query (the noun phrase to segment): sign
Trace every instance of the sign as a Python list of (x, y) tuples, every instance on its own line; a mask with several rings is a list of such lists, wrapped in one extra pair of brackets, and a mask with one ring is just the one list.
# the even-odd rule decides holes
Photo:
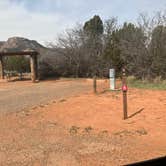
[(109, 72), (109, 77), (111, 78), (115, 78), (115, 69), (110, 69)]
[(110, 84), (110, 90), (115, 90), (115, 69), (111, 69), (109, 70)]

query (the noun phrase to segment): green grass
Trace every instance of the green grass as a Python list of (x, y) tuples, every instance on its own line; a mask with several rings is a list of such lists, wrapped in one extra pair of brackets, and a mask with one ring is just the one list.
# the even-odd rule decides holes
[(131, 87), (139, 88), (144, 89), (160, 90), (166, 90), (166, 80), (162, 80), (158, 78), (155, 79), (151, 82), (150, 82), (146, 80), (142, 81), (143, 80), (138, 80), (134, 77), (130, 77), (132, 76), (128, 77), (127, 82), (128, 82), (128, 86)]

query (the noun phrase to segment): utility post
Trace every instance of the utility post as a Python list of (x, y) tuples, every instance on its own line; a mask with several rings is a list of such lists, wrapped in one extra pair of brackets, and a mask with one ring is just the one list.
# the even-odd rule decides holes
[(126, 78), (126, 71), (124, 67), (122, 70), (122, 85), (123, 99), (123, 113), (124, 117), (123, 118), (124, 120), (127, 119), (128, 116), (127, 111), (127, 90), (128, 90)]

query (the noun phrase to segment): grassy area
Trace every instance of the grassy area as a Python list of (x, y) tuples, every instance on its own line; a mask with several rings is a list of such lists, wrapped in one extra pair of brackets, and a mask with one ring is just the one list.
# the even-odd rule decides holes
[(162, 90), (166, 90), (166, 80), (162, 80), (157, 78), (155, 79), (151, 82), (150, 82), (146, 80), (142, 81), (143, 80), (138, 80), (134, 77), (130, 77), (132, 76), (128, 77), (127, 82), (128, 80), (128, 86), (131, 87), (146, 89)]

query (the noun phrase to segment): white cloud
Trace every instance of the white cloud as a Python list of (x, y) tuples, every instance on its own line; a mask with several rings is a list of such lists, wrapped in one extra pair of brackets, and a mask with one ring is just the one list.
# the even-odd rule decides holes
[(0, 40), (7, 40), (7, 38), (14, 36), (20, 36), (36, 40), (43, 43), (45, 41), (52, 41), (57, 35), (59, 33), (63, 32), (65, 29), (70, 28), (77, 22), (83, 22), (87, 20), (95, 14), (99, 15), (104, 19), (113, 16), (118, 16), (121, 23), (122, 21), (129, 20), (134, 20), (138, 15), (138, 13), (143, 11), (153, 13), (153, 11), (161, 10), (166, 7), (166, 3), (165, 0), (160, 0), (160, 4), (157, 0), (101, 0), (103, 1), (95, 0), (91, 0), (87, 1), (83, 0), (0, 0), (0, 20), (1, 24), (0, 29)]
[(32, 39), (35, 39), (41, 42), (43, 42), (54, 39), (58, 33), (62, 32), (65, 28), (70, 27), (74, 26), (73, 25), (72, 21), (66, 19), (63, 15), (56, 13), (55, 14), (36, 12), (30, 12), (24, 8), (20, 5), (12, 4), (7, 0), (1, 0), (0, 3), (0, 16), (1, 28), (0, 26), (1, 31), (0, 40), (7, 40), (7, 38), (14, 36), (20, 36)]

